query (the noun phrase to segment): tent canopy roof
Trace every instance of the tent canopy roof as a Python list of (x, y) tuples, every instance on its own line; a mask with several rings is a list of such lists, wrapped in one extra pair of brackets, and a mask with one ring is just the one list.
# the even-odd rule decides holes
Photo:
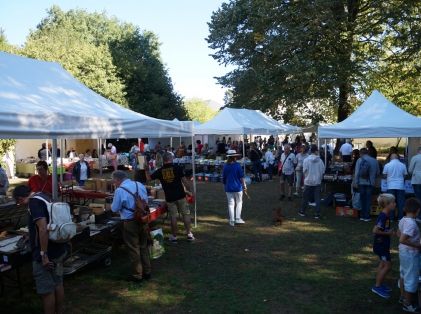
[(81, 83), (72, 76), (57, 63), (37, 60), (0, 52), (0, 138), (24, 138), (28, 139), (47, 138), (130, 138), (154, 136), (158, 137), (171, 136), (192, 136), (192, 127), (183, 123), (157, 119), (140, 114), (125, 108), (99, 95)]
[(293, 133), (296, 127), (281, 124), (258, 110), (240, 109), (226, 108), (221, 111), (211, 120), (193, 129), (195, 134), (214, 134), (218, 135), (229, 134), (272, 134)]
[(421, 137), (421, 119), (414, 116), (399, 108), (382, 95), (379, 91), (375, 90), (355, 112), (342, 122), (333, 125), (325, 126), (319, 126), (318, 131), (319, 138), (377, 138), (400, 137)]

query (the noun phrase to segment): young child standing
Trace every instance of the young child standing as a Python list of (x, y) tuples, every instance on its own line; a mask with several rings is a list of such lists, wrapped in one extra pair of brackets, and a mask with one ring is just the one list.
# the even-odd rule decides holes
[(419, 200), (415, 198), (409, 198), (405, 203), (405, 208), (406, 216), (401, 219), (399, 223), (399, 249), (400, 271), (400, 286), (403, 291), (404, 300), (403, 301), (403, 310), (407, 312), (416, 313), (418, 312), (418, 308), (413, 304), (414, 298), (418, 288), (419, 276), (419, 250), (421, 249), (420, 240), (420, 232), (415, 219), (417, 217), (421, 207), (421, 204)]
[(390, 227), (390, 211), (395, 208), (395, 198), (393, 194), (380, 194), (377, 200), (379, 205), (382, 209), (382, 210), (377, 219), (376, 224), (373, 229), (374, 238), (373, 249), (374, 253), (379, 256), (380, 262), (377, 270), (375, 287), (374, 285), (371, 290), (378, 295), (386, 299), (390, 297), (391, 289), (383, 284), (385, 278), (391, 268), (390, 242), (390, 238), (394, 231)]

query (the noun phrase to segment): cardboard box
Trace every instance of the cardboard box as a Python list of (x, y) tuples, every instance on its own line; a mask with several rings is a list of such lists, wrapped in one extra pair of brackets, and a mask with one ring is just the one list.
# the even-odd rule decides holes
[(350, 207), (348, 206), (337, 206), (336, 209), (336, 216), (340, 216), (351, 217), (357, 218), (358, 216), (358, 210)]
[(96, 203), (92, 203), (88, 205), (91, 210), (95, 215), (99, 215), (104, 213), (105, 204)]

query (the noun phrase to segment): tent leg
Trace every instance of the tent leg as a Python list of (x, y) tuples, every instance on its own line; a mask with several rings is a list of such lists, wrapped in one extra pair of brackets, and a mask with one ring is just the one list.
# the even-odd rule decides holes
[(244, 133), (243, 135), (243, 142), (242, 140), (243, 144), (242, 146), (243, 152), (243, 168), (244, 176), (246, 176), (246, 168), (245, 153), (245, 137), (246, 137)]
[[(197, 228), (197, 205), (196, 188), (195, 169), (195, 150), (192, 144), (192, 166), (193, 184), (194, 203), (194, 227)], [(194, 136), (192, 136), (192, 143), (193, 143)]]
[[(57, 172), (57, 139), (53, 139), (52, 142), (52, 186), (53, 184), (52, 189), (52, 197), (53, 201), (57, 201), (58, 199), (58, 191)], [(48, 145), (47, 147), (47, 152), (48, 150)]]
[(325, 139), (325, 147), (324, 152), (325, 166), (327, 169), (327, 139)]
[(101, 160), (102, 154), (102, 139), (99, 138), (98, 141), (98, 148), (97, 152), (98, 158), (98, 164), (100, 177), (102, 177), (102, 158)]
[[(60, 160), (61, 170), (64, 169), (63, 162), (63, 154), (64, 150), (63, 139), (60, 139)], [(60, 182), (63, 187), (63, 171), (60, 171)]]

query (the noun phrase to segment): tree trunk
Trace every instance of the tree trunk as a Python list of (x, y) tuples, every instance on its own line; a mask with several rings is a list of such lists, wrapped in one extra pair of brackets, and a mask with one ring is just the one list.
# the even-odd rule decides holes
[(338, 111), (338, 117), (337, 121), (340, 122), (344, 120), (350, 115), (351, 111), (351, 107), (349, 103), (349, 98), (350, 90), (349, 85), (348, 83), (344, 83), (339, 86), (339, 90)]

